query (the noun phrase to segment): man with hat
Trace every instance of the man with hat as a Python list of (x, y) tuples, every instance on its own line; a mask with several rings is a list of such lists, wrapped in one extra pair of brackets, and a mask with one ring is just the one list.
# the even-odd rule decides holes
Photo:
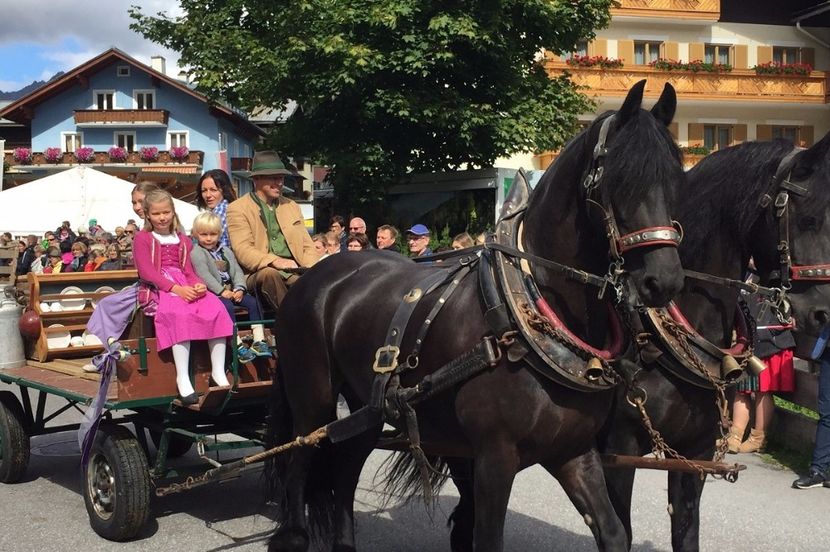
[(409, 249), (413, 257), (420, 257), (434, 254), (429, 247), (430, 235), (430, 231), (424, 224), (416, 224), (407, 230), (407, 238)]
[(227, 209), (228, 231), (232, 249), (247, 278), (248, 289), (256, 289), (262, 299), (274, 309), (278, 308), (289, 286), (297, 279), (297, 275), (285, 270), (300, 267), (310, 267), (320, 258), (304, 225), (304, 218), (298, 205), (293, 201), (282, 196), (285, 176), (296, 176), (274, 151), (259, 151), (254, 153), (251, 177), (254, 183), (254, 191), (232, 202)]

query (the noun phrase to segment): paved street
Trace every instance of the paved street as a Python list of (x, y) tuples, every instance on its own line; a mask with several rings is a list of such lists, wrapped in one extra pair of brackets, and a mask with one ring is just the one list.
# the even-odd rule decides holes
[[(15, 485), (0, 485), (0, 504), (4, 530), (0, 532), (0, 550), (5, 552), (28, 551), (147, 551), (262, 550), (272, 524), (267, 507), (261, 507), (260, 472), (250, 473), (239, 480), (162, 499), (152, 499), (152, 522), (135, 542), (116, 544), (100, 539), (89, 527), (80, 488), (79, 457), (74, 432), (33, 438), (31, 464), (25, 481)], [(702, 550), (728, 550), (825, 551), (830, 537), (827, 515), (830, 510), (830, 488), (798, 491), (789, 488), (795, 474), (764, 465), (756, 455), (742, 455), (736, 458), (750, 466), (735, 484), (709, 480), (703, 498)], [(432, 520), (419, 500), (407, 505), (379, 506), (384, 498), (372, 484), (372, 477), (386, 453), (375, 452), (360, 484), (358, 503), (358, 539), (360, 550), (370, 552), (413, 552), (448, 550), (448, 533), (444, 523), (455, 502), (455, 489), (449, 484), (442, 494)], [(540, 468), (531, 468), (520, 474), (514, 488), (507, 519), (506, 550), (546, 550), (585, 551), (596, 550), (591, 535), (554, 480)], [(665, 506), (666, 496), (665, 474), (661, 472), (640, 472), (637, 478), (634, 520), (636, 550), (661, 551), (670, 549), (669, 524)], [(192, 452), (187, 459), (196, 460)]]

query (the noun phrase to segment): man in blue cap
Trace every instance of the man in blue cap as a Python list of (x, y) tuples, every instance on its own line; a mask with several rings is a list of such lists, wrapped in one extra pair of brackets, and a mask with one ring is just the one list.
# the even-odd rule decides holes
[(430, 231), (424, 224), (416, 224), (407, 230), (407, 239), (409, 249), (413, 257), (422, 257), (434, 254), (429, 247), (430, 235)]

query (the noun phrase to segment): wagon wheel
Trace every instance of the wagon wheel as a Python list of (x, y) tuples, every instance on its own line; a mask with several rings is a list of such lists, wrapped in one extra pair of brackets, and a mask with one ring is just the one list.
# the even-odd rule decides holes
[(27, 468), (30, 457), (30, 437), (27, 431), (24, 412), (18, 400), (14, 394), (8, 391), (1, 391), (0, 396), (0, 483), (16, 483), (22, 478)]
[(83, 486), (85, 502), (91, 525), (95, 532), (102, 537), (114, 541), (124, 541), (134, 537), (149, 519), (150, 487), (149, 469), (147, 459), (138, 441), (128, 429), (119, 425), (101, 425), (92, 448)]
[[(185, 437), (172, 433), (170, 433), (168, 441), (167, 458), (177, 458), (183, 456), (191, 449), (193, 442)], [(154, 430), (149, 430), (151, 439), (158, 451), (162, 433)]]

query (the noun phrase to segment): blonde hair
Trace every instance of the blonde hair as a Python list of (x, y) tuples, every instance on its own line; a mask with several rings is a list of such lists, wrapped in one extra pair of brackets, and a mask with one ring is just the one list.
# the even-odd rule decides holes
[(149, 219), (149, 209), (150, 205), (157, 204), (165, 202), (169, 203), (173, 216), (168, 230), (172, 233), (180, 232), (181, 224), (178, 217), (175, 212), (175, 206), (171, 194), (164, 190), (156, 189), (147, 192), (143, 200), (142, 207), (145, 214), (145, 219), (144, 230), (149, 231), (153, 231), (154, 229)]
[(211, 211), (204, 211), (197, 215), (193, 221), (191, 232), (194, 233), (202, 231), (212, 231), (221, 234), (222, 226), (220, 217)]
[(84, 254), (88, 254), (88, 247), (84, 242), (80, 241), (75, 241), (71, 246), (70, 251), (79, 250)]

